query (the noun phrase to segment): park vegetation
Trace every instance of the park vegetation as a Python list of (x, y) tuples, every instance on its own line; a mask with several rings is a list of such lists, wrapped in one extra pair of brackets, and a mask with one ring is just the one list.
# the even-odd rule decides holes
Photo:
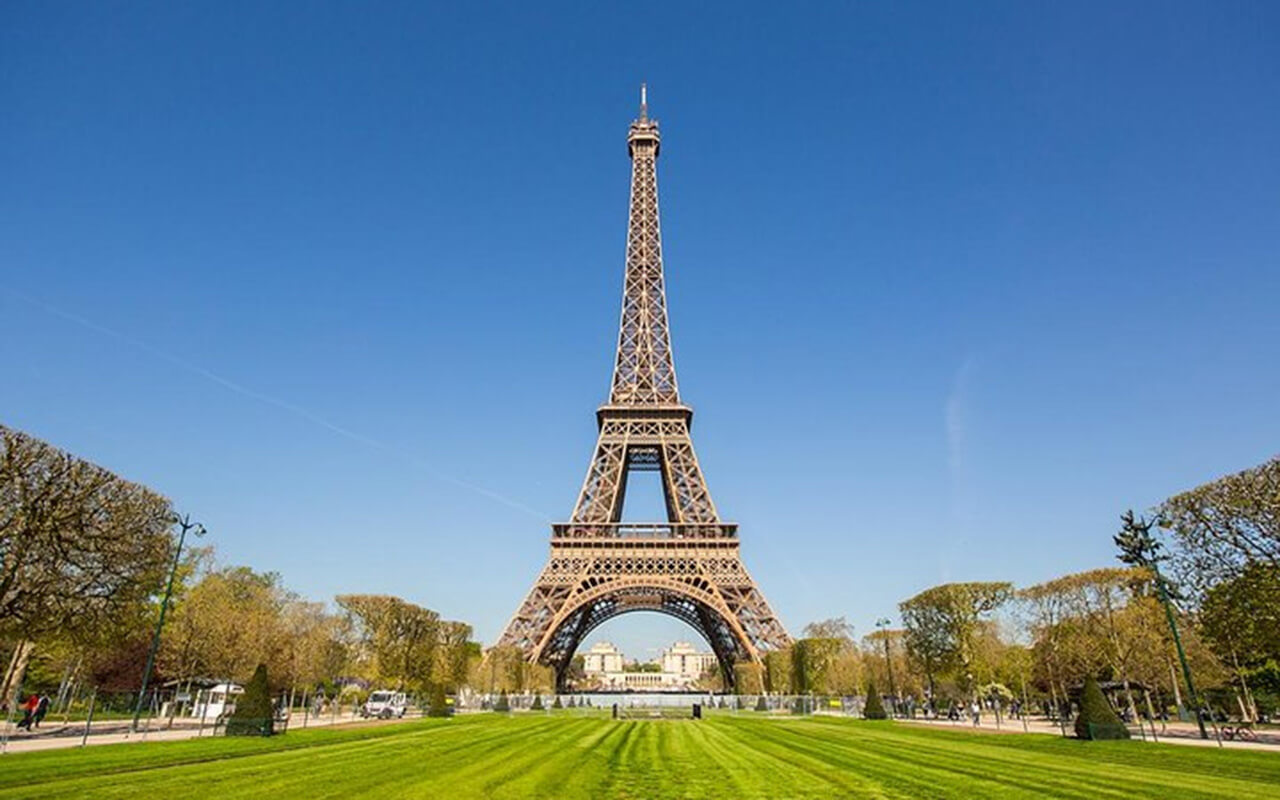
[(1181, 672), (1169, 622), (1170, 615), (1178, 628), (1202, 706), (1217, 716), (1254, 720), (1280, 712), (1280, 458), (1170, 498), (1152, 511), (1176, 579), (1164, 582), (1172, 597), (1168, 617), (1160, 601), (1155, 572), (1147, 566), (1104, 566), (1022, 587), (1004, 581), (947, 583), (924, 590), (898, 604), (902, 628), (877, 630), (857, 642), (843, 617), (814, 623), (788, 649), (765, 654), (760, 685), (772, 694), (860, 695), (876, 685), (910, 709), (982, 706), (1007, 709), (1015, 703), (1052, 712), (1081, 708), (1082, 693), (1090, 679), (1105, 687), (1110, 702), (1130, 720), (1181, 710), (1193, 713), (1194, 704)]
[[(468, 626), (396, 596), (345, 593), (323, 603), (288, 590), (279, 574), (219, 563), (210, 547), (189, 546), (178, 559), (174, 509), (164, 496), (19, 432), (0, 426), (0, 644), (6, 664), (0, 700), (10, 704), (20, 689), (45, 691), (61, 700), (77, 693), (137, 692), (171, 567), (175, 580), (152, 685), (172, 688), (227, 681), (244, 683), (262, 664), (270, 693), (291, 703), (299, 695), (354, 702), (372, 687), (403, 690), (441, 711), (444, 697), (467, 689), (500, 696), (554, 692), (554, 675), (513, 648), (495, 647), (483, 653)], [(1006, 581), (958, 582), (927, 588), (899, 603), (900, 628), (883, 628), (859, 639), (843, 617), (814, 622), (788, 648), (765, 653), (761, 664), (738, 664), (728, 677), (716, 669), (704, 676), (703, 688), (748, 694), (864, 696), (873, 685), (890, 700), (889, 714), (979, 702), (1006, 708), (1014, 702), (1050, 710), (1078, 707), (1087, 682), (1097, 680), (1116, 709), (1130, 719), (1194, 704), (1177, 661), (1168, 618), (1177, 623), (1202, 706), (1249, 720), (1275, 713), (1280, 702), (1280, 458), (1171, 497), (1150, 512), (1169, 557), (1164, 583), (1149, 564), (1130, 559), (1023, 587)], [(580, 655), (564, 676), (570, 687), (583, 679)], [(1166, 593), (1173, 599), (1167, 612), (1160, 599)]]
[[(136, 697), (177, 544), (173, 529), (177, 518), (167, 498), (23, 433), (0, 426), (0, 644), (7, 656), (0, 701), (10, 705), (19, 692), (44, 691), (63, 706), (71, 697), (97, 693), (100, 708), (118, 694), (122, 711)], [(478, 669), (481, 653), (468, 624), (441, 619), (440, 614), (396, 597), (343, 594), (330, 603), (307, 600), (287, 588), (279, 574), (217, 563), (212, 548), (188, 546), (175, 566), (172, 596), (150, 686), (182, 688), (223, 681), (245, 683), (260, 665), (271, 696), (291, 703), (308, 694), (357, 702), (371, 686), (408, 691), (427, 703), (433, 693), (456, 693)]]

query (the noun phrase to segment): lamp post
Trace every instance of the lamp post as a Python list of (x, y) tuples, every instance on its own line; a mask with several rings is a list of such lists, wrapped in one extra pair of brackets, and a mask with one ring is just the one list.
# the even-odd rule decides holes
[(1168, 589), (1157, 564), (1166, 558), (1158, 553), (1163, 547), (1149, 532), (1154, 523), (1139, 517), (1135, 519), (1134, 511), (1130, 510), (1121, 515), (1122, 531), (1112, 538), (1121, 551), (1120, 560), (1125, 563), (1146, 568), (1153, 573), (1159, 599), (1163, 606), (1195, 712), (1201, 738), (1208, 739), (1201, 702), (1197, 693), (1176, 622)]
[(887, 628), (892, 622), (887, 618), (880, 618), (875, 623), (877, 628), (881, 630), (884, 642), (886, 662), (891, 699), (891, 708), (895, 717), (898, 714), (897, 707), (897, 697), (892, 668), (889, 638)]
[(130, 730), (136, 733), (160, 640), (161, 634), (173, 588), (175, 578), (186, 536), (189, 531), (194, 531), (196, 536), (203, 536), (207, 531), (201, 523), (192, 523), (188, 514), (181, 517), (176, 517), (171, 521), (180, 527), (180, 533), (157, 623), (152, 639)]

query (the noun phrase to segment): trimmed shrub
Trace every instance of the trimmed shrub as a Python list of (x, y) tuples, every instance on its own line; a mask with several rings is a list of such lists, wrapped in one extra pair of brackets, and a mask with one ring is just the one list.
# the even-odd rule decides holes
[(741, 695), (736, 696), (736, 710), (745, 710), (746, 705), (745, 701)]
[(760, 712), (764, 712), (768, 711), (768, 706), (765, 695), (761, 694), (758, 698), (755, 708), (756, 711)]
[(452, 709), (448, 703), (443, 684), (437, 684), (432, 687), (430, 695), (427, 716), (432, 717), (447, 717), (452, 715)]
[(552, 704), (552, 709), (559, 709), (563, 708), (563, 706), (559, 695), (556, 695), (554, 700)]
[(866, 719), (880, 720), (887, 719), (887, 715), (880, 696), (874, 682), (870, 682), (867, 691), (867, 697), (862, 716)]
[(495, 702), (493, 708), (494, 712), (510, 712), (510, 707), (509, 700), (506, 692), (504, 690)]
[(543, 711), (544, 707), (541, 695), (537, 694), (534, 699), (532, 704), (530, 708), (533, 711)]
[(567, 702), (567, 708), (575, 708), (576, 704), (575, 697), (570, 695)]
[(1080, 711), (1074, 723), (1076, 738), (1095, 740), (1110, 739), (1130, 739), (1130, 732), (1110, 706), (1094, 678), (1089, 676), (1085, 681), (1080, 700)]
[(237, 698), (235, 711), (227, 721), (225, 731), (226, 736), (271, 736), (274, 732), (274, 707), (270, 697), (265, 664), (259, 664), (250, 680), (245, 687), (245, 691)]

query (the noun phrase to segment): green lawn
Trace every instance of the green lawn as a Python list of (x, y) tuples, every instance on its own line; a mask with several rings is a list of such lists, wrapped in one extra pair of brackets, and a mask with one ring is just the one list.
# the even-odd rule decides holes
[(762, 718), (749, 713), (693, 720), (612, 720), (560, 714), (509, 717), (491, 714), (339, 730), (297, 731), (267, 740), (211, 739), (169, 743), (130, 744), (8, 755), (0, 759), (0, 796), (7, 798), (215, 798), (488, 797), (608, 798), (1057, 797), (1261, 798), (1280, 796), (1280, 754), (1120, 742), (1085, 743), (1038, 735), (985, 735), (874, 722), (824, 718)]

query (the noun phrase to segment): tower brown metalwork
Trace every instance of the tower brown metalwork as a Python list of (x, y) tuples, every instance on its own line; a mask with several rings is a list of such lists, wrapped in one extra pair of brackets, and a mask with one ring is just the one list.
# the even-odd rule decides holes
[[(660, 142), (658, 123), (648, 117), (646, 93), (642, 86), (640, 117), (631, 123), (627, 140), (632, 170), (624, 291), (616, 360), (609, 400), (597, 410), (598, 441), (570, 521), (553, 525), (550, 558), (497, 643), (521, 649), (529, 661), (553, 666), (560, 684), (573, 654), (587, 633), (610, 618), (631, 611), (658, 611), (682, 619), (698, 631), (712, 647), (728, 682), (732, 682), (735, 662), (759, 662), (763, 651), (788, 645), (790, 638), (741, 561), (736, 524), (721, 521), (696, 458), (690, 434), (693, 409), (680, 401), (672, 353), (665, 295), (656, 174)], [(660, 472), (668, 520), (654, 523), (621, 523), (628, 473), (649, 470)]]

